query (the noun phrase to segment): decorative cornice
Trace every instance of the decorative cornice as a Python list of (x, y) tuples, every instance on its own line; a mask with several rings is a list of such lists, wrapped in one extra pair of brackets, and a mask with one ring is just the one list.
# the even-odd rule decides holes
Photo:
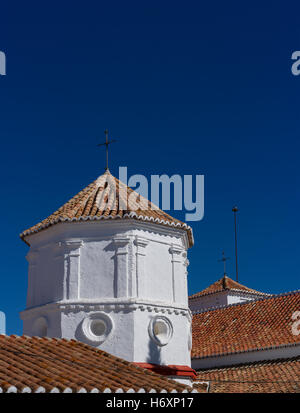
[(146, 238), (138, 236), (136, 236), (134, 242), (134, 243), (136, 246), (145, 248), (149, 243), (149, 239), (148, 241)]
[(169, 252), (173, 255), (180, 255), (184, 252), (183, 248), (175, 245), (173, 245), (169, 248)]
[(64, 218), (60, 217), (53, 221), (41, 225), (37, 228), (33, 229), (29, 229), (20, 234), (21, 239), (28, 243), (25, 239), (28, 236), (41, 231), (42, 230), (59, 223), (85, 222), (88, 221), (98, 221), (121, 220), (132, 219), (145, 222), (157, 224), (172, 228), (177, 228), (186, 231), (188, 238), (190, 248), (194, 243), (193, 233), (191, 227), (185, 223), (177, 222), (171, 222), (167, 220), (151, 217), (139, 215), (135, 212), (125, 213), (123, 216), (118, 215), (112, 216), (101, 216), (99, 217), (91, 216), (75, 218)]
[(114, 244), (119, 248), (120, 247), (124, 247), (128, 245), (131, 239), (129, 236), (123, 236), (125, 237), (116, 236), (118, 237), (114, 237), (113, 240)]
[(78, 249), (84, 245), (82, 244), (84, 244), (82, 240), (67, 240), (65, 241), (59, 242), (59, 246), (65, 248), (67, 250), (74, 250)]
[(149, 303), (142, 301), (134, 300), (136, 301), (129, 301), (119, 300), (119, 302), (114, 301), (100, 302), (86, 302), (62, 301), (54, 303), (50, 303), (35, 307), (32, 307), (20, 312), (21, 319), (31, 318), (34, 313), (38, 313), (40, 314), (44, 311), (51, 311), (74, 312), (85, 311), (83, 312), (97, 311), (112, 312), (110, 311), (121, 312), (144, 311), (157, 313), (181, 315), (187, 317), (190, 322), (192, 318), (191, 312), (188, 308), (182, 307), (177, 307), (167, 304), (164, 305), (159, 303)]

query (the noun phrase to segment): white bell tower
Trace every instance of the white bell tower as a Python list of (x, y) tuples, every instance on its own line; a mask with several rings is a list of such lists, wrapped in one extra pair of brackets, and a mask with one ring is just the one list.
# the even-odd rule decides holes
[[(187, 280), (187, 249), (193, 242), (191, 228), (163, 212), (106, 172), (47, 219), (22, 233), (21, 238), (31, 247), (27, 257), (29, 267), (27, 305), (21, 316), (24, 326), (24, 334), (75, 339), (79, 340), (130, 361), (152, 365), (190, 366), (191, 336), (191, 315), (188, 305)], [(126, 203), (126, 209), (120, 207)]]

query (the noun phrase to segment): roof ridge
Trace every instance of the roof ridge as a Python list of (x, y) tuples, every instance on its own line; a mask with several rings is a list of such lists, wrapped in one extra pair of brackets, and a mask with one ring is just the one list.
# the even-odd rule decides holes
[(233, 370), (238, 369), (242, 367), (247, 367), (251, 368), (253, 366), (266, 365), (290, 363), (296, 361), (300, 360), (300, 355), (296, 356), (287, 358), (280, 358), (265, 360), (260, 360), (242, 363), (229, 365), (225, 365), (212, 368), (202, 368), (195, 371), (198, 372), (209, 372), (218, 371), (222, 369), (225, 370)]
[(217, 358), (225, 356), (229, 356), (233, 355), (249, 353), (258, 352), (277, 349), (295, 347), (300, 345), (300, 342), (288, 342), (290, 343), (285, 343), (276, 345), (272, 345), (261, 347), (256, 347), (238, 350), (218, 352), (202, 356), (197, 355), (192, 357), (194, 359), (199, 359), (204, 360), (206, 359)]
[(190, 300), (195, 299), (204, 296), (217, 293), (224, 291), (235, 290), (245, 291), (252, 294), (263, 295), (267, 294), (248, 287), (236, 281), (230, 277), (226, 274), (224, 274), (221, 278), (210, 284), (209, 286), (197, 293), (192, 294), (189, 298)]
[(295, 290), (290, 292), (284, 293), (274, 294), (269, 296), (263, 297), (259, 297), (256, 299), (250, 301), (235, 303), (227, 305), (211, 307), (207, 309), (202, 310), (198, 310), (192, 311), (192, 314), (198, 314), (206, 312), (213, 311), (221, 310), (223, 309), (232, 307), (250, 305), (254, 303), (254, 302), (261, 301), (278, 298), (284, 296), (294, 295), (300, 293), (300, 290)]
[(238, 291), (245, 294), (250, 294), (262, 296), (271, 296), (275, 294), (270, 293), (266, 293), (254, 290), (248, 289), (247, 289), (227, 288), (225, 289), (221, 289), (204, 293), (200, 292), (199, 293), (195, 293), (189, 296), (189, 300), (193, 300), (199, 298), (209, 295), (215, 294), (223, 292), (232, 291)]

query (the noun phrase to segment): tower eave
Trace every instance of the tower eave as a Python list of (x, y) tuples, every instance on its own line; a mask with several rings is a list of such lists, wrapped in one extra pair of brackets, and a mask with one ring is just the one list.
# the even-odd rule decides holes
[(21, 240), (25, 242), (29, 247), (30, 245), (29, 239), (30, 236), (55, 225), (59, 223), (75, 223), (83, 222), (102, 221), (131, 220), (154, 224), (170, 228), (179, 229), (185, 231), (186, 235), (186, 241), (188, 249), (194, 245), (194, 240), (192, 228), (186, 224), (180, 221), (176, 222), (170, 222), (170, 221), (152, 217), (146, 217), (142, 215), (138, 215), (137, 213), (132, 212), (122, 216), (118, 215), (113, 216), (103, 216), (97, 217), (91, 216), (68, 219), (70, 218), (58, 218), (54, 221), (44, 223), (35, 228), (34, 227), (27, 230), (20, 234)]

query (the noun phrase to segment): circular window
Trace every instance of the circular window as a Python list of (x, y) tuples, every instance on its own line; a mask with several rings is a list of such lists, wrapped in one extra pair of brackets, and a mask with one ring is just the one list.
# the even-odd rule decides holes
[(90, 324), (90, 327), (91, 331), (95, 336), (99, 337), (105, 334), (106, 330), (106, 323), (102, 320), (92, 320)]
[(95, 313), (91, 314), (83, 320), (82, 327), (83, 332), (86, 338), (90, 341), (98, 344), (104, 342), (107, 338), (113, 328), (113, 324), (111, 318), (107, 314), (103, 313)]
[(150, 336), (158, 345), (163, 346), (167, 344), (171, 339), (173, 334), (173, 330), (172, 325), (169, 319), (165, 318), (167, 317), (157, 316), (159, 317), (155, 317), (150, 321), (149, 328), (149, 334)]

